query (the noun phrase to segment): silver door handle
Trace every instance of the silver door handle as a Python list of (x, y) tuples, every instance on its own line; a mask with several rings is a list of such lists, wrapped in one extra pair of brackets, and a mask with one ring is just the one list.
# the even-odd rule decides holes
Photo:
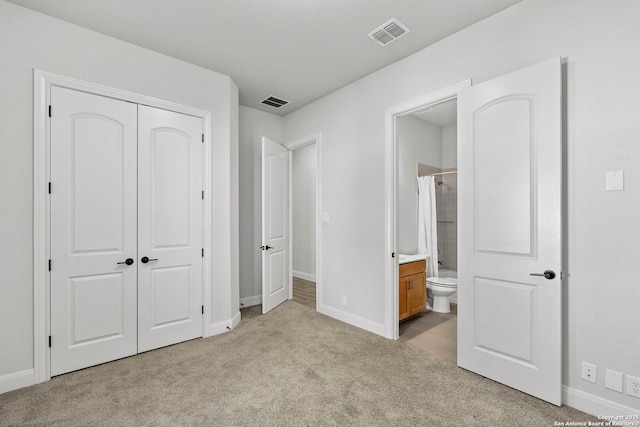
[(543, 272), (545, 273), (530, 273), (530, 276), (539, 276), (544, 277), (549, 280), (551, 280), (555, 278), (556, 277), (556, 273), (554, 271), (550, 270), (547, 270)]

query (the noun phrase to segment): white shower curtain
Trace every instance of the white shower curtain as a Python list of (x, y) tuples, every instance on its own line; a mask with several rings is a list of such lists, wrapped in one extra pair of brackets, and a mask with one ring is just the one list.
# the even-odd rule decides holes
[(418, 204), (419, 213), (418, 216), (418, 252), (427, 254), (429, 257), (427, 261), (427, 275), (430, 277), (438, 277), (438, 261), (437, 238), (437, 220), (435, 190), (435, 180), (433, 176), (418, 177), (418, 187), (419, 191)]

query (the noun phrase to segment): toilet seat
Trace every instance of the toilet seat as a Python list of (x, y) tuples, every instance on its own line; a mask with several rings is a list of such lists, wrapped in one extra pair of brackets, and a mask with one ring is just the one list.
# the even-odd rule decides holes
[(438, 277), (430, 277), (428, 278), (427, 279), (427, 284), (430, 284), (441, 287), (448, 287), (450, 288), (457, 287), (457, 280), (452, 278)]

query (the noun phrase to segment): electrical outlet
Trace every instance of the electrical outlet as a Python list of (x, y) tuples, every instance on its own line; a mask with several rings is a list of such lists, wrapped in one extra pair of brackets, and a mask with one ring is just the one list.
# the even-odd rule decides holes
[(586, 362), (583, 362), (582, 367), (582, 379), (593, 383), (597, 383), (597, 366)]
[(604, 372), (606, 373), (605, 378), (605, 387), (612, 390), (622, 393), (623, 383), (623, 374), (619, 372), (608, 369)]
[(347, 298), (346, 296), (342, 296), (341, 301), (341, 303), (343, 306), (347, 306)]
[(627, 379), (626, 384), (626, 392), (628, 395), (640, 398), (640, 378), (627, 375), (626, 378)]

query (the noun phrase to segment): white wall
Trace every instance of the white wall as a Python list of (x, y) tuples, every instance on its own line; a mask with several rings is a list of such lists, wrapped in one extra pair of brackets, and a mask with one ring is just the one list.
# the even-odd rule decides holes
[(418, 253), (418, 245), (417, 241), (418, 233), (417, 221), (418, 213), (418, 189), (417, 180), (419, 163), (441, 169), (443, 153), (442, 146), (442, 128), (410, 115), (397, 118), (396, 142), (397, 146), (397, 174), (398, 178), (396, 196), (396, 229), (397, 249), (399, 253), (408, 254)]
[[(556, 56), (566, 57), (566, 269), (564, 311), (564, 385), (573, 406), (585, 404), (579, 393), (638, 409), (638, 399), (603, 388), (605, 367), (640, 377), (640, 317), (636, 308), (640, 297), (639, 279), (640, 227), (636, 226), (640, 211), (640, 119), (640, 86), (638, 82), (640, 34), (640, 3), (636, 0), (527, 0), (453, 35), (417, 53), (353, 83), (286, 116), (285, 135), (290, 140), (322, 130), (323, 138), (321, 165), (323, 210), (332, 216), (322, 229), (323, 312), (377, 332), (385, 330), (385, 264), (393, 261), (385, 249), (385, 177), (384, 115), (387, 108), (471, 78), (478, 83)], [(605, 171), (625, 170), (625, 192), (604, 192)], [(579, 379), (582, 360), (599, 365), (597, 385)], [(340, 304), (341, 294), (349, 297), (347, 307)]]
[(212, 229), (213, 253), (207, 255), (212, 258), (211, 311), (211, 328), (225, 330), (231, 319), (238, 316), (238, 225), (237, 88), (229, 77), (45, 16), (0, 0), (0, 76), (3, 82), (0, 86), (0, 237), (0, 359), (0, 391), (29, 383), (29, 373), (33, 368), (33, 248), (33, 205), (33, 72), (35, 68), (203, 109), (212, 112)]
[(442, 127), (442, 169), (457, 169), (457, 124)]
[(261, 253), (259, 247), (261, 243), (261, 143), (263, 136), (279, 143), (283, 143), (283, 118), (279, 116), (260, 111), (252, 108), (241, 106), (239, 110), (239, 148), (240, 162), (239, 166), (240, 206), (240, 302), (245, 306), (260, 304), (262, 292), (261, 285), (262, 276)]
[(292, 240), (293, 276), (315, 281), (316, 271), (316, 168), (317, 156), (316, 143), (292, 150)]

